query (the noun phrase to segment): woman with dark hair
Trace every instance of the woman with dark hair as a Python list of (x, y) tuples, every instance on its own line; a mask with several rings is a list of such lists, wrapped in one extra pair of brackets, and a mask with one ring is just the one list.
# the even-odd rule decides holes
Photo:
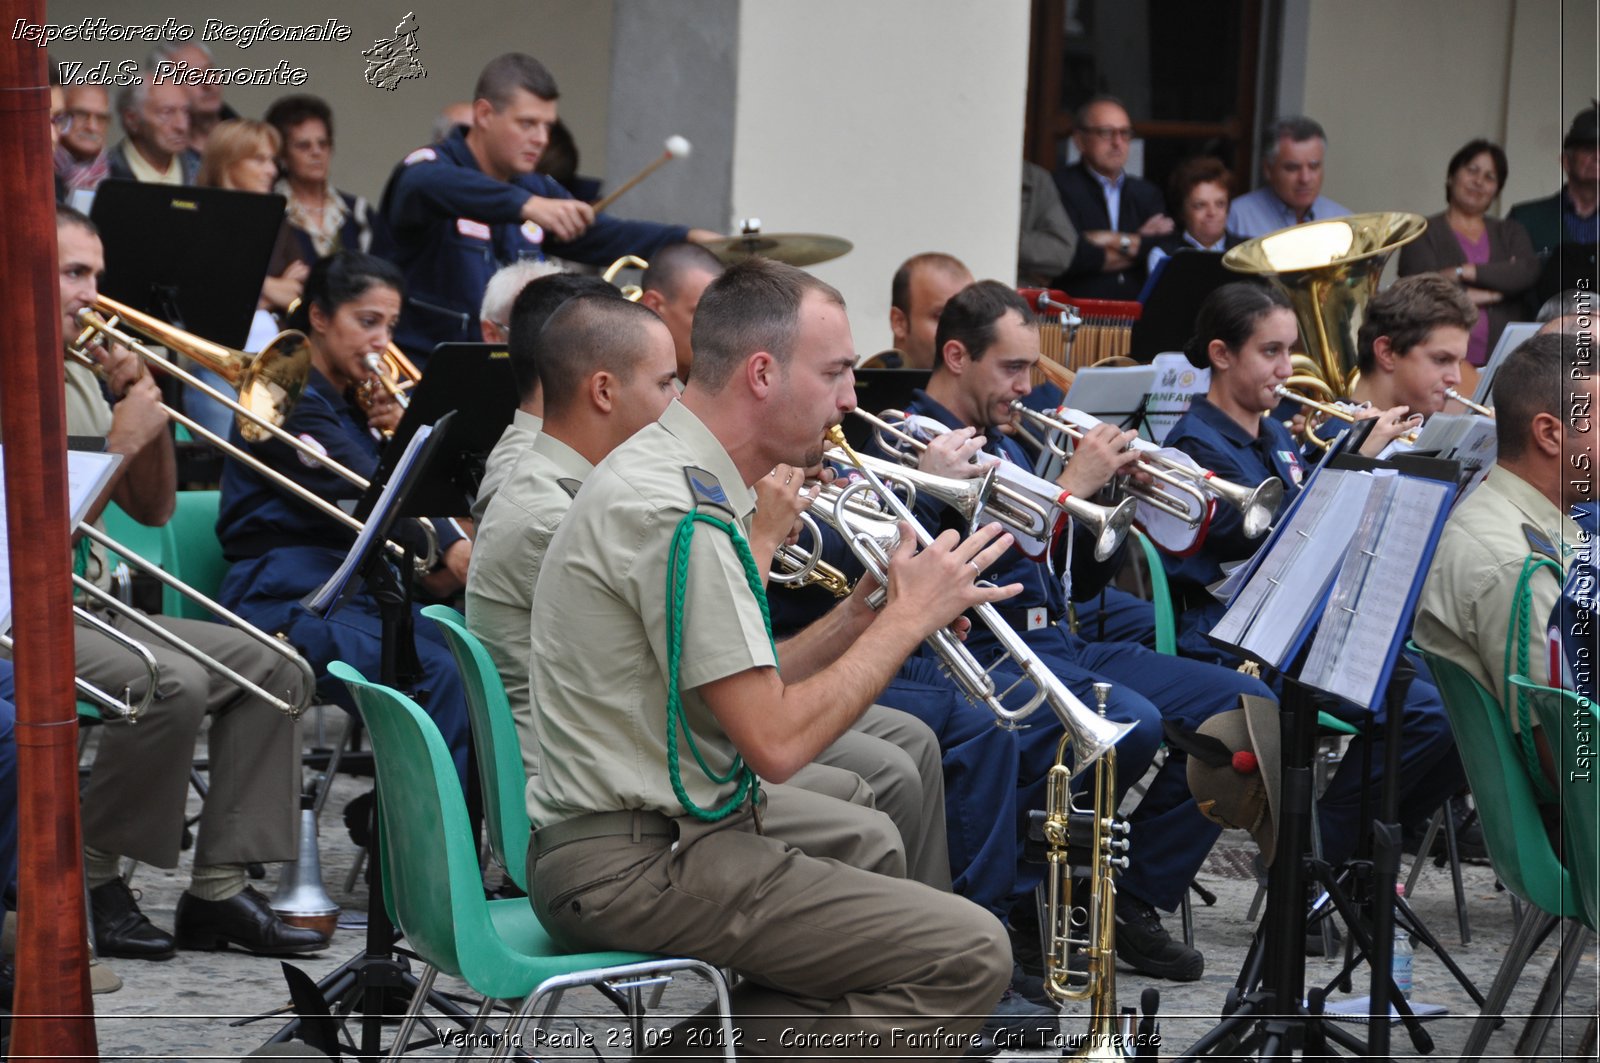
[[(1279, 401), (1273, 390), (1291, 376), (1290, 356), (1299, 332), (1288, 298), (1277, 290), (1252, 282), (1235, 282), (1213, 291), (1204, 302), (1185, 353), (1194, 366), (1211, 370), (1208, 394), (1198, 397), (1165, 438), (1165, 445), (1182, 451), (1224, 480), (1252, 486), (1276, 475), (1286, 487), (1279, 517), (1298, 494), (1305, 476), (1298, 446), (1286, 427), (1269, 415)], [(1202, 548), (1187, 557), (1164, 557), (1177, 618), (1180, 654), (1232, 667), (1240, 661), (1204, 639), (1227, 609), (1209, 590), (1237, 563), (1247, 560), (1263, 542), (1245, 538), (1239, 513), (1218, 505)], [(1409, 690), (1405, 708), (1401, 818), (1408, 827), (1423, 819), (1465, 782), (1439, 696), (1421, 667)], [(1341, 769), (1319, 803), (1323, 857), (1336, 866), (1354, 853), (1358, 839), (1362, 755), (1354, 748), (1341, 761)], [(1381, 438), (1402, 430), (1398, 409), (1384, 412), (1370, 437)], [(1382, 745), (1375, 742), (1371, 764), (1383, 765)]]
[(1452, 156), (1447, 167), (1446, 210), (1428, 218), (1428, 228), (1422, 237), (1403, 247), (1399, 257), (1399, 276), (1438, 272), (1462, 286), (1481, 314), (1470, 334), (1461, 390), (1469, 395), (1476, 383), (1476, 369), (1484, 365), (1506, 324), (1525, 313), (1521, 298), (1537, 281), (1541, 265), (1525, 228), (1515, 221), (1490, 217), (1488, 213), (1503, 187), (1509, 170), (1506, 155), (1500, 146), (1482, 138), (1470, 141)]
[[(356, 538), (354, 531), (271, 482), (260, 470), (230, 456), (224, 465), (217, 533), (231, 566), (218, 599), (264, 630), (283, 633), (320, 673), (331, 660), (342, 659), (371, 677), (378, 677), (382, 644), (378, 603), (363, 589), (323, 617), (307, 610), (300, 602), (335, 572)], [(292, 322), (310, 337), (312, 369), (308, 383), (283, 428), (308, 446), (367, 479), (374, 475), (382, 451), (375, 435), (399, 422), (400, 410), (380, 387), (366, 409), (356, 402), (356, 391), (372, 376), (365, 357), (386, 347), (400, 312), (402, 283), (398, 269), (384, 260), (353, 251), (318, 260), (307, 279), (305, 297)], [(464, 690), (452, 657), (432, 623), (415, 624), (416, 648), (423, 670), (421, 702), (439, 726), (464, 776), (468, 733)], [(277, 438), (247, 445), (235, 426), (231, 438), (267, 468), (291, 480), (311, 494), (336, 504), (356, 500), (362, 491)], [(439, 545), (436, 565), (419, 581), (422, 592), (439, 597), (463, 588), (472, 546), (450, 520), (430, 520)], [(323, 674), (317, 687), (323, 699), (354, 707), (344, 686)], [(422, 543), (421, 528), (402, 519), (389, 537)]]
[(276, 129), (283, 143), (278, 159), (283, 174), (274, 189), (287, 198), (287, 218), (303, 259), (308, 262), (341, 250), (366, 251), (371, 247), (373, 215), (365, 198), (336, 189), (329, 178), (334, 147), (332, 110), (324, 100), (311, 94), (296, 94), (277, 99), (266, 112), (265, 121)]
[(1181, 231), (1165, 238), (1152, 249), (1148, 267), (1152, 280), (1156, 275), (1158, 265), (1177, 251), (1187, 249), (1220, 253), (1242, 242), (1242, 238), (1225, 230), (1231, 198), (1232, 176), (1227, 167), (1215, 157), (1197, 156), (1184, 160), (1174, 171), (1169, 182), (1169, 200)]

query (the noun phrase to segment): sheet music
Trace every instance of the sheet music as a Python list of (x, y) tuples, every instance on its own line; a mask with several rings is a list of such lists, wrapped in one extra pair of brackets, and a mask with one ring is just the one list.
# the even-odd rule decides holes
[(413, 435), (366, 521), (361, 532), (339, 567), (320, 588), (301, 602), (308, 610), (319, 615), (325, 615), (339, 600), (358, 563), (367, 553), (376, 529), (386, 527), (389, 515), (401, 486), (408, 480), (422, 446), (435, 430), (433, 425), (422, 425)]
[(1374, 707), (1394, 656), (1395, 644), (1408, 617), (1439, 514), (1454, 493), (1452, 485), (1439, 481), (1380, 472), (1372, 478), (1383, 486), (1374, 492), (1320, 627), (1301, 678), (1310, 685), (1358, 705)]
[[(104, 490), (122, 459), (121, 455), (104, 452), (68, 450), (66, 457), (70, 525), (74, 528), (82, 521)], [(14, 606), (11, 592), (9, 535), (5, 517), (5, 480), (0, 474), (0, 633), (9, 633)], [(0, 446), (0, 472), (3, 472), (4, 448)]]
[(1374, 479), (1367, 473), (1326, 468), (1304, 491), (1286, 527), (1211, 634), (1217, 638), (1281, 668), (1303, 630), (1312, 610), (1318, 605), (1355, 532)]

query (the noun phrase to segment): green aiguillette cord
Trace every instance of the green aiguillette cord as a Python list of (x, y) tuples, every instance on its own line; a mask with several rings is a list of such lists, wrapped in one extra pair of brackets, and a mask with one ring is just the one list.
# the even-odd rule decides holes
[[(688, 563), (696, 523), (705, 522), (725, 532), (731, 539), (742, 564), (751, 591), (758, 602), (770, 645), (772, 641), (772, 628), (763, 577), (743, 536), (734, 524), (695, 510), (686, 514), (677, 525), (671, 544), (667, 576), (668, 626), (667, 727), (668, 771), (674, 794), (690, 815), (707, 822), (719, 821), (739, 809), (748, 794), (753, 808), (759, 803), (760, 785), (756, 775), (737, 754), (726, 774), (718, 774), (709, 767), (699, 749), (691, 730), (684, 724), (679, 679), (682, 649), (682, 632)], [(718, 786), (737, 780), (737, 789), (724, 803), (709, 810), (696, 805), (688, 794), (682, 782), (678, 735), (681, 728), (683, 739), (703, 774)]]
[(1514, 593), (1507, 637), (1503, 672), (1510, 702), (1507, 708), (1515, 714), (1518, 728), (1517, 738), (1538, 800), (1548, 803), (1554, 801), (1556, 797), (1544, 775), (1533, 736), (1531, 717), (1525, 690), (1510, 683), (1511, 674), (1528, 676), (1529, 630), (1531, 623), (1532, 576), (1542, 568), (1552, 569), (1559, 583), (1563, 578), (1561, 566), (1554, 560), (1531, 555), (1525, 561)]

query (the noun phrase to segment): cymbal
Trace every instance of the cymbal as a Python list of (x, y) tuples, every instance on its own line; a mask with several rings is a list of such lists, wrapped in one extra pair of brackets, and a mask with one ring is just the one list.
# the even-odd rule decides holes
[(703, 245), (725, 263), (732, 264), (753, 257), (765, 257), (796, 266), (806, 266), (828, 261), (848, 253), (854, 247), (850, 241), (836, 236), (802, 233), (773, 233), (754, 232), (729, 237), (709, 242)]

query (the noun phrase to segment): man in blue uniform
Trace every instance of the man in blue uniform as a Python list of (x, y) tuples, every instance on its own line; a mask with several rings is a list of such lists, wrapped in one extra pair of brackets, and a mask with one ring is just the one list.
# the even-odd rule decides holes
[(395, 340), (420, 367), (438, 343), (480, 341), (478, 310), (488, 280), (500, 266), (520, 258), (537, 258), (548, 252), (574, 261), (603, 266), (628, 253), (648, 256), (669, 242), (717, 238), (711, 231), (608, 217), (573, 197), (553, 179), (534, 172), (556, 118), (558, 90), (551, 72), (531, 56), (511, 52), (490, 62), (481, 73), (474, 94), (472, 125), (456, 127), (443, 141), (411, 152), (393, 172), (379, 206), (387, 234), (379, 253), (397, 263), (405, 276), (406, 298)]
[[(1162, 656), (1134, 643), (1086, 642), (1063, 625), (1068, 587), (1052, 566), (1013, 547), (984, 577), (998, 584), (1019, 583), (1025, 588), (999, 611), (1067, 686), (1088, 703), (1097, 680), (1114, 684), (1107, 715), (1136, 727), (1118, 746), (1119, 790), (1140, 779), (1162, 740), (1162, 718), (1177, 720), (1192, 729), (1209, 716), (1237, 705), (1239, 695), (1271, 696), (1260, 681), (1223, 668)], [(1009, 286), (986, 280), (966, 288), (947, 303), (934, 343), (938, 355), (927, 391), (917, 393), (907, 412), (935, 420), (954, 430), (936, 439), (922, 459), (923, 470), (943, 475), (974, 475), (972, 460), (980, 450), (992, 460), (1027, 465), (1027, 456), (1015, 441), (997, 430), (1011, 418), (1010, 403), (1029, 394), (1029, 372), (1039, 357), (1037, 330), (1026, 302)], [(1195, 980), (1204, 972), (1201, 953), (1172, 939), (1162, 927), (1155, 908), (1174, 909), (1220, 831), (1201, 816), (1188, 792), (1183, 757), (1172, 754), (1134, 813), (1132, 864), (1119, 881), (1117, 943), (1119, 958), (1145, 973), (1180, 980)], [(1064, 494), (1087, 498), (1129, 467), (1136, 455), (1126, 449), (1134, 434), (1101, 424), (1085, 436), (1056, 482)], [(1091, 596), (1110, 578), (1121, 558), (1096, 563), (1088, 536), (1076, 527), (1049, 545), (1060, 570), (1069, 574), (1072, 597)], [(1024, 777), (1034, 776), (1030, 766), (1053, 759), (1055, 735), (1042, 725), (1022, 733)], [(967, 643), (980, 660), (992, 660), (1001, 652), (997, 640), (980, 628)], [(1043, 807), (1043, 792), (1026, 801), (1026, 807)]]

